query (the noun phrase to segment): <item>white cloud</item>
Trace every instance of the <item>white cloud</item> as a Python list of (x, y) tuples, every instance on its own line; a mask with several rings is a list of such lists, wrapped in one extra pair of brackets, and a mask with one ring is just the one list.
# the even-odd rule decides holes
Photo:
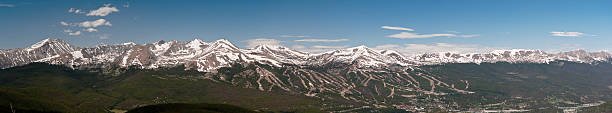
[(73, 13), (80, 14), (85, 13), (81, 11), (83, 10), (72, 8), (71, 7), (68, 11), (69, 13)]
[[(435, 43), (431, 44), (405, 44), (401, 45), (397, 44), (393, 44), (379, 45), (372, 49), (379, 50), (393, 50), (409, 56), (419, 54), (437, 52), (442, 52), (465, 53), (478, 53), (489, 52), (494, 50), (503, 49), (508, 49), (506, 48), (497, 48), (475, 45), (457, 44), (443, 43)], [(336, 50), (349, 48), (349, 46), (345, 45), (338, 46), (334, 45), (316, 45), (310, 46), (298, 45), (294, 45), (290, 48), (297, 50), (313, 53), (319, 53), (331, 51)]]
[(554, 32), (550, 32), (552, 36), (556, 36), (567, 37), (577, 37), (585, 35), (583, 34), (585, 33), (575, 32), (564, 32), (552, 31)]
[(62, 31), (69, 34), (68, 35), (74, 36), (77, 35), (81, 35), (81, 31), (79, 31), (73, 32), (73, 31), (69, 29), (66, 29)]
[(113, 12), (119, 12), (119, 10), (115, 7), (110, 7), (110, 4), (105, 4), (104, 6), (99, 8), (100, 9), (90, 11), (86, 16), (106, 16)]
[(311, 36), (301, 35), (281, 35), (278, 37), (289, 38), (300, 38), (309, 37)]
[(410, 31), (414, 31), (414, 29), (409, 28), (399, 27), (385, 26), (381, 26), (382, 29), (399, 30)]
[(347, 41), (350, 39), (302, 39), (298, 40), (294, 40), (297, 42), (338, 42)]
[(284, 42), (279, 40), (274, 39), (260, 38), (257, 39), (244, 40), (246, 41), (244, 42), (247, 42), (246, 48), (253, 48), (259, 45), (267, 45), (278, 46), (282, 45), (279, 43)]
[(60, 24), (66, 26), (70, 25), (70, 24), (63, 21), (61, 21)]
[(71, 32), (67, 34), (74, 36), (77, 35), (81, 35), (81, 31), (77, 31), (75, 32)]
[(349, 47), (345, 45), (343, 46), (337, 46), (319, 45), (310, 46), (298, 45), (294, 45), (293, 44), (292, 49), (306, 52), (313, 53), (319, 53), (331, 51), (341, 49), (347, 48)]
[(486, 47), (475, 45), (450, 44), (448, 43), (435, 43), (433, 44), (408, 44), (400, 45), (394, 44), (380, 45), (375, 47), (374, 49), (379, 50), (393, 50), (409, 56), (419, 54), (428, 53), (443, 52), (464, 53), (478, 53), (489, 52), (493, 50), (501, 49), (505, 49), (503, 48), (498, 48)]
[(479, 34), (470, 34), (466, 35), (460, 35), (457, 37), (469, 38), (473, 37), (477, 37), (481, 35)]
[(412, 33), (406, 32), (402, 32), (398, 34), (389, 35), (388, 37), (404, 39), (407, 38), (423, 38), (440, 37), (454, 37), (457, 35), (453, 34), (423, 34), (423, 35)]
[(98, 30), (94, 28), (87, 28), (86, 31), (91, 32), (97, 32)]
[(0, 7), (15, 7), (15, 5), (13, 4), (0, 4)]
[(112, 24), (108, 21), (107, 21), (104, 19), (97, 19), (99, 20), (91, 21), (86, 21), (79, 23), (79, 26), (84, 27), (88, 27), (92, 28), (90, 27), (106, 26), (112, 26)]
[(410, 31), (414, 31), (414, 29), (407, 28), (403, 27), (396, 27), (386, 26), (382, 26), (379, 28), (394, 30)]

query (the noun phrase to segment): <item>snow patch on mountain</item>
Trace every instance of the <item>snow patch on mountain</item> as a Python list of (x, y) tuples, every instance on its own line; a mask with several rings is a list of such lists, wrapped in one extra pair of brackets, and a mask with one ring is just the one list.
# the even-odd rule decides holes
[(41, 47), (46, 44), (51, 40), (53, 39), (50, 38), (46, 38), (48, 39), (45, 39), (36, 43), (32, 45), (28, 48), (26, 48), (26, 52), (27, 50), (28, 52)]

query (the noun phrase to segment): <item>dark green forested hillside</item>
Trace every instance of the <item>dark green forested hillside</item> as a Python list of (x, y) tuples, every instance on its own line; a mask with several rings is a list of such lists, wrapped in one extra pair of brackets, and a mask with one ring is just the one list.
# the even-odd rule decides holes
[(230, 105), (222, 104), (195, 104), (175, 103), (171, 103), (167, 104), (161, 104), (145, 106), (129, 110), (127, 113), (256, 113), (256, 112), (248, 109)]
[(74, 70), (61, 66), (57, 66), (40, 63), (34, 63), (28, 65), (0, 70), (0, 109), (3, 111), (10, 111), (10, 104), (16, 109), (25, 110), (50, 111), (63, 112), (107, 112), (112, 109), (119, 109), (126, 110), (146, 105), (166, 103), (215, 103), (241, 106), (251, 110), (270, 111), (301, 112), (315, 112), (319, 111), (319, 104), (317, 100), (298, 95), (275, 92), (263, 92), (253, 89), (249, 89), (237, 87), (218, 82), (197, 78), (202, 73), (194, 71), (185, 71), (182, 67), (166, 69), (151, 70), (129, 69), (124, 69), (121, 75), (112, 76), (98, 73), (100, 70), (93, 69), (89, 70)]
[[(469, 89), (478, 93), (471, 95), (458, 95), (454, 96), (450, 99), (462, 104), (474, 104), (475, 107), (480, 103), (494, 103), (505, 102), (506, 107), (529, 105), (538, 108), (556, 109), (558, 107), (576, 106), (585, 103), (592, 103), (600, 101), (608, 101), (612, 99), (612, 65), (608, 63), (594, 64), (590, 64), (567, 62), (555, 62), (548, 64), (541, 64), (529, 63), (521, 64), (499, 63), (467, 64), (449, 64), (433, 66), (424, 66), (421, 68), (433, 75), (440, 76), (440, 78), (452, 80), (467, 80), (469, 83)], [(466, 87), (463, 85), (458, 85), (455, 87)], [(543, 109), (534, 109), (537, 111)]]
[[(66, 67), (39, 63), (32, 64), (0, 70), (0, 112), (12, 112), (12, 110), (24, 112), (108, 112), (114, 109), (124, 110), (135, 109), (129, 112), (145, 112), (153, 110), (167, 110), (167, 112), (189, 112), (193, 111), (212, 112), (225, 112), (216, 110), (225, 109), (270, 112), (321, 112), (325, 110), (338, 110), (333, 108), (325, 108), (325, 105), (334, 104), (338, 106), (354, 104), (330, 93), (329, 97), (337, 97), (323, 101), (316, 98), (306, 97), (302, 94), (290, 93), (281, 90), (263, 91), (252, 88), (244, 88), (247, 82), (240, 82), (251, 78), (237, 78), (235, 75), (246, 70), (253, 70), (254, 66), (266, 68), (272, 73), (282, 75), (287, 68), (279, 68), (256, 64), (238, 65), (219, 69), (219, 74), (213, 77), (223, 77), (224, 81), (219, 78), (203, 78), (206, 73), (187, 70), (183, 67), (164, 68), (152, 70), (131, 68), (127, 69), (117, 68), (111, 68), (112, 72), (120, 72), (108, 74), (110, 68), (98, 69), (75, 70)], [(442, 102), (454, 105), (466, 106), (470, 108), (491, 109), (518, 108), (532, 110), (529, 112), (561, 112), (560, 107), (570, 107), (593, 102), (612, 100), (612, 65), (607, 63), (597, 64), (586, 64), (567, 62), (555, 62), (550, 64), (533, 64), (529, 63), (521, 64), (499, 63), (467, 64), (449, 64), (418, 67), (418, 70), (408, 70), (408, 73), (422, 73), (436, 77), (457, 88), (477, 92), (472, 94), (426, 95), (415, 98), (398, 98), (386, 100), (390, 103), (413, 102), (417, 104)], [(585, 108), (581, 111), (605, 112), (609, 111), (608, 103), (598, 107)], [(380, 112), (403, 112), (390, 106), (377, 111)], [(354, 110), (354, 112), (370, 112), (371, 108)], [(323, 73), (331, 70), (323, 68), (312, 69)], [(349, 73), (352, 75), (338, 75), (341, 76), (356, 76), (360, 73)], [(416, 78), (424, 84), (429, 82)], [(186, 103), (184, 104), (166, 104), (168, 103)], [(435, 109), (430, 111), (445, 112)], [(166, 109), (177, 107), (181, 109)], [(225, 82), (231, 81), (239, 84)], [(374, 97), (382, 99), (386, 97)], [(210, 109), (216, 107), (221, 109)]]

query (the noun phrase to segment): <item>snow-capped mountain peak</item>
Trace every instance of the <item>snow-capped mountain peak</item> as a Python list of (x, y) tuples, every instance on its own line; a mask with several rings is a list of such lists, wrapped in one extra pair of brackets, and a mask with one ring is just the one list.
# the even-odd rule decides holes
[[(137, 45), (136, 43), (132, 42), (126, 42), (128, 43), (124, 43), (120, 45), (126, 45), (130, 46)], [(101, 44), (99, 45), (105, 46), (105, 44)]]
[(337, 50), (316, 54), (311, 54), (276, 45), (261, 45), (248, 49), (240, 49), (227, 40), (221, 39), (211, 42), (207, 42), (197, 39), (186, 42), (180, 42), (175, 40), (167, 42), (162, 40), (151, 44), (145, 44), (139, 45), (131, 42), (117, 45), (103, 45), (85, 48), (73, 47), (62, 40), (48, 38), (41, 41), (27, 48), (21, 49), (4, 50), (0, 51), (0, 68), (5, 68), (15, 66), (24, 65), (33, 62), (46, 62), (71, 66), (75, 66), (86, 65), (90, 66), (103, 65), (118, 65), (122, 67), (133, 66), (138, 66), (142, 68), (149, 68), (168, 67), (180, 65), (185, 65), (185, 67), (202, 71), (213, 71), (221, 67), (231, 66), (232, 63), (245, 62), (257, 62), (274, 66), (282, 66), (283, 64), (304, 65), (324, 65), (340, 63), (349, 64), (360, 68), (365, 67), (385, 67), (394, 64), (398, 64), (402, 66), (410, 66), (427, 65), (449, 63), (468, 63), (499, 62), (522, 63), (546, 63), (560, 60), (584, 63), (608, 62), (612, 59), (612, 54), (605, 52), (589, 52), (581, 50), (563, 52), (552, 54), (537, 50), (518, 49), (504, 50), (497, 50), (485, 53), (476, 53), (462, 54), (449, 52), (427, 53), (407, 57), (397, 51), (389, 50), (374, 50), (363, 45), (350, 48)]
[(557, 59), (561, 59), (569, 61), (572, 61), (584, 63), (595, 62), (608, 61), (611, 57), (612, 59), (612, 54), (603, 51), (595, 52), (588, 52), (584, 50), (576, 50), (572, 51), (562, 52), (556, 54), (555, 57)]
[(186, 46), (190, 48), (197, 49), (201, 49), (202, 44), (203, 45), (207, 45), (207, 43), (199, 39), (195, 39), (191, 41), (186, 45)]
[(519, 49), (512, 49), (510, 50), (495, 50), (489, 53), (499, 55), (516, 56), (531, 55), (539, 55), (546, 54), (545, 52), (538, 50)]
[(36, 43), (32, 45), (28, 48), (25, 50), (30, 51), (37, 48), (41, 47), (46, 44), (52, 40), (53, 40), (55, 39), (48, 38), (46, 39), (45, 39)]
[(22, 65), (38, 61), (42, 59), (46, 59), (59, 57), (65, 54), (69, 54), (77, 49), (62, 40), (47, 38), (32, 45), (27, 48), (19, 49), (6, 50), (0, 51), (0, 68), (5, 68), (9, 67)]
[(380, 53), (384, 55), (397, 55), (404, 56), (402, 54), (396, 51), (392, 50), (382, 50)]
[(214, 49), (226, 48), (227, 49), (238, 50), (239, 48), (234, 45), (229, 41), (225, 39), (221, 39), (217, 40), (214, 42), (210, 44)]
[(349, 48), (347, 49), (353, 50), (357, 50), (370, 49), (366, 46), (364, 45), (360, 45), (355, 47)]
[(69, 44), (62, 40), (55, 39), (51, 38), (47, 38), (34, 44), (24, 50), (28, 51), (32, 51), (38, 49), (42, 47), (60, 47), (62, 49), (67, 49), (71, 48)]
[(380, 51), (381, 54), (385, 56), (387, 56), (396, 60), (397, 62), (397, 64), (404, 65), (408, 65), (413, 62), (411, 61), (410, 61), (402, 54), (396, 51), (392, 50), (384, 50)]
[(400, 62), (396, 59), (382, 54), (378, 51), (369, 48), (366, 46), (362, 45), (360, 46), (354, 47), (341, 50), (336, 50), (320, 54), (313, 56), (312, 60), (313, 59), (315, 59), (320, 60), (309, 64), (319, 65), (323, 65), (329, 63), (339, 62), (348, 63), (353, 63), (357, 65), (359, 67), (383, 67), (388, 64), (405, 64)]
[(259, 45), (250, 50), (252, 51), (255, 50), (255, 51), (268, 52), (289, 52), (298, 56), (302, 56), (304, 57), (308, 56), (308, 53), (297, 51), (283, 46), (273, 45)]
[(301, 64), (305, 62), (309, 55), (308, 53), (297, 51), (283, 46), (271, 45), (259, 45), (255, 47), (250, 49), (244, 50), (244, 54), (245, 53), (249, 55), (249, 57), (255, 58), (258, 61), (262, 61), (271, 63), (275, 63), (275, 65), (280, 65), (279, 63)]

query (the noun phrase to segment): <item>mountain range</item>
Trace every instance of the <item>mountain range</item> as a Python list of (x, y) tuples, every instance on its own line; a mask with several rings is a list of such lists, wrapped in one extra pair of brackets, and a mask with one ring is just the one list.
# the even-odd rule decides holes
[[(247, 49), (241, 49), (224, 39), (208, 42), (197, 39), (188, 42), (172, 41), (160, 41), (150, 44), (127, 43), (112, 45), (100, 45), (92, 47), (75, 47), (62, 40), (48, 38), (26, 48), (0, 50), (0, 67), (5, 75), (4, 85), (21, 87), (39, 83), (35, 75), (49, 73), (48, 67), (37, 63), (45, 63), (64, 66), (77, 71), (93, 72), (92, 76), (100, 72), (104, 75), (84, 82), (99, 83), (93, 87), (85, 87), (83, 91), (92, 91), (105, 90), (101, 94), (132, 95), (133, 90), (143, 95), (104, 97), (118, 100), (102, 106), (120, 109), (131, 109), (136, 106), (153, 104), (149, 101), (159, 101), (159, 97), (166, 97), (174, 102), (188, 98), (201, 98), (184, 95), (176, 92), (186, 92), (201, 91), (195, 86), (188, 86), (194, 81), (211, 81), (219, 87), (236, 87), (281, 94), (297, 95), (317, 99), (322, 103), (319, 110), (330, 112), (382, 112), (386, 109), (417, 112), (434, 110), (484, 112), (488, 109), (505, 109), (521, 111), (551, 112), (538, 110), (563, 108), (559, 106), (588, 105), (612, 100), (612, 76), (608, 75), (612, 66), (612, 54), (605, 52), (589, 52), (582, 50), (554, 53), (547, 53), (543, 51), (518, 49), (508, 50), (496, 50), (491, 52), (463, 54), (447, 52), (418, 54), (409, 56), (392, 50), (377, 50), (362, 46), (319, 53), (308, 53), (281, 46), (261, 45)], [(58, 87), (67, 87), (60, 79)], [(46, 70), (39, 73), (26, 70)], [(170, 81), (180, 81), (176, 83), (162, 84)], [(69, 73), (70, 77), (80, 77)], [(213, 92), (229, 92), (227, 91), (209, 91)], [(170, 90), (165, 87), (175, 87)]]
[(316, 54), (294, 50), (283, 46), (261, 45), (247, 49), (240, 49), (227, 40), (222, 39), (211, 42), (207, 42), (197, 39), (188, 42), (170, 41), (161, 41), (150, 44), (136, 44), (132, 42), (114, 45), (100, 45), (93, 47), (75, 47), (62, 40), (48, 38), (26, 48), (5, 50), (0, 51), (0, 68), (6, 68), (23, 65), (34, 62), (44, 62), (72, 67), (92, 67), (115, 66), (125, 67), (132, 66), (149, 69), (161, 67), (173, 67), (179, 65), (184, 65), (189, 69), (195, 69), (202, 72), (210, 72), (222, 67), (230, 67), (231, 63), (242, 62), (255, 62), (280, 67), (286, 64), (309, 66), (319, 66), (336, 63), (349, 63), (361, 68), (371, 67), (375, 68), (386, 67), (390, 65), (410, 66), (431, 65), (450, 63), (492, 63), (499, 62), (522, 63), (547, 63), (555, 61), (566, 61), (584, 63), (608, 62), (612, 58), (612, 54), (605, 52), (589, 52), (582, 50), (554, 53), (549, 53), (539, 50), (514, 49), (510, 50), (497, 50), (486, 53), (478, 53), (462, 54), (449, 52), (427, 53), (408, 56), (392, 50), (375, 50), (362, 45), (352, 48), (330, 51)]

